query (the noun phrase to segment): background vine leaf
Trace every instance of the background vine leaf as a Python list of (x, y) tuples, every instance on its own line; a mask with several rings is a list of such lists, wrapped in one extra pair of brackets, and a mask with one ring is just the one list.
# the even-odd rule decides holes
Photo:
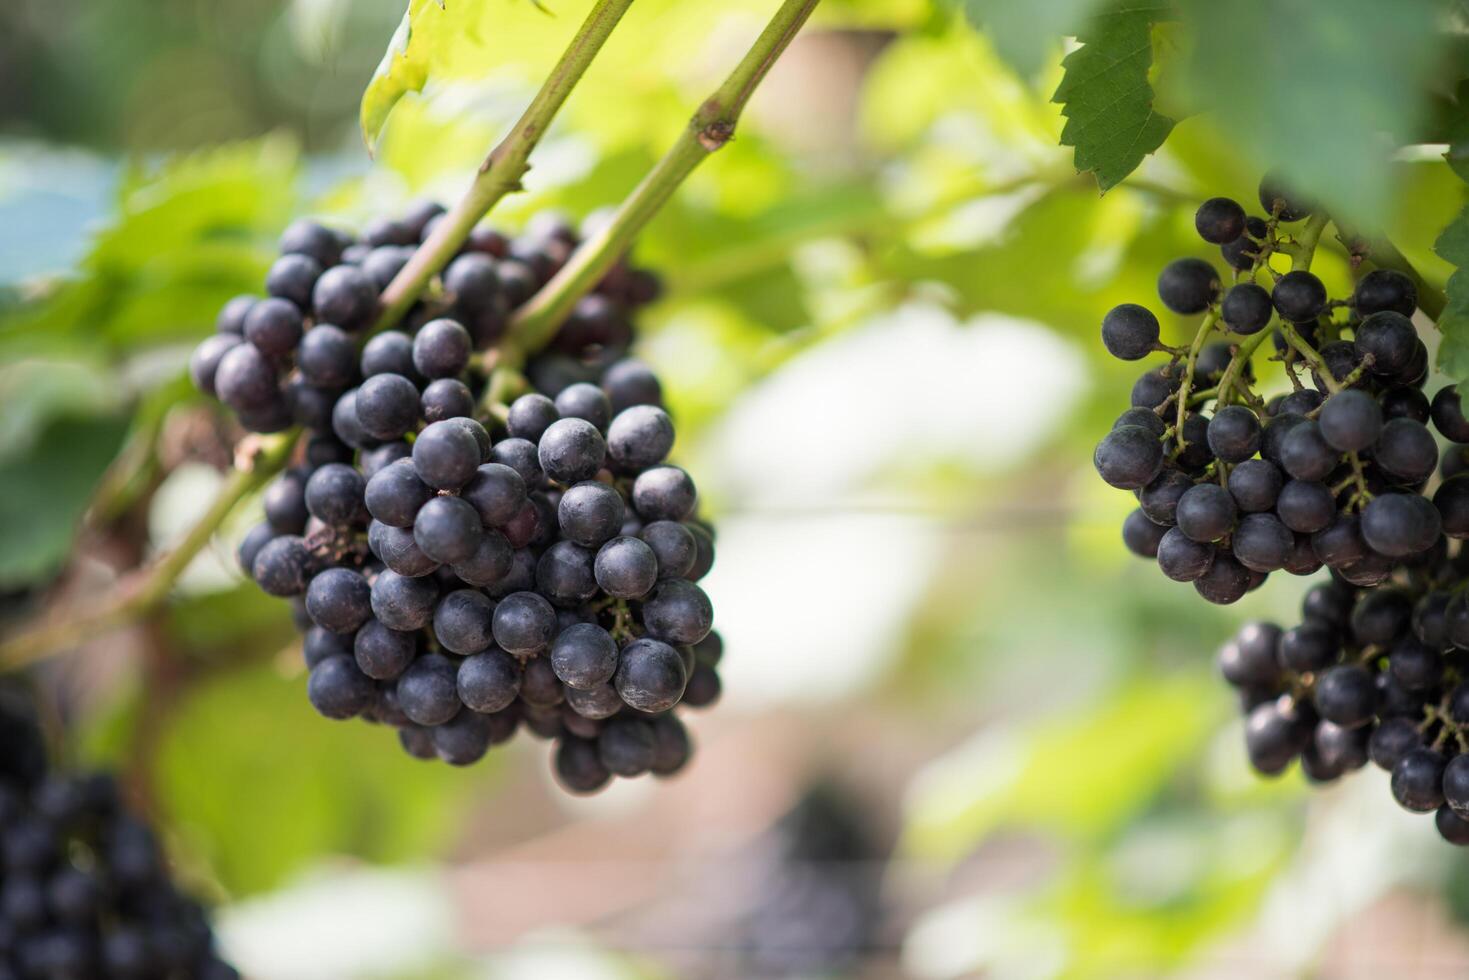
[(1446, 374), (1458, 381), (1469, 379), (1469, 208), (1466, 208), (1445, 228), (1435, 243), (1435, 253), (1455, 266), (1456, 270), (1448, 281), (1446, 290), (1448, 303), (1438, 323), (1442, 337), (1438, 351), (1438, 367)]
[(1125, 3), (1097, 14), (1077, 37), (1082, 46), (1063, 59), (1064, 76), (1051, 101), (1061, 103), (1067, 120), (1061, 135), (1061, 143), (1075, 148), (1075, 165), (1079, 171), (1092, 171), (1103, 192), (1117, 184), (1163, 143), (1174, 126), (1174, 120), (1158, 112), (1154, 105), (1155, 94), (1148, 77), (1153, 59), (1151, 35), (1153, 24), (1172, 18), (1171, 5), (1157, 2)]

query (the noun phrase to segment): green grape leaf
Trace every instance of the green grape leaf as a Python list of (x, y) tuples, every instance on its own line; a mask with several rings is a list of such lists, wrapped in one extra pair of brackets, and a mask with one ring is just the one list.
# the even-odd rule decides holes
[(40, 582), (57, 571), (65, 560), (96, 483), (119, 449), (126, 429), (126, 420), (118, 416), (69, 416), (57, 419), (44, 429), (27, 449), (0, 460), (0, 588), (13, 589)]
[(1465, 207), (1444, 229), (1435, 243), (1434, 249), (1439, 256), (1457, 268), (1447, 282), (1446, 293), (1448, 302), (1437, 324), (1442, 336), (1437, 357), (1440, 370), (1458, 382), (1469, 379), (1469, 207)]
[(1359, 225), (1380, 225), (1392, 215), (1394, 185), (1403, 168), (1392, 161), (1394, 148), (1412, 142), (1432, 108), (1431, 91), (1449, 35), (1438, 26), (1442, 4), (1434, 0), (1402, 0), (1387, 5), (1376, 0), (1336, 0), (1332, 3), (1242, 4), (1191, 2), (1184, 7), (1186, 23), (1195, 42), (1180, 64), (1191, 108), (1210, 111), (1236, 147), (1261, 170), (1272, 169)]
[(1074, 35), (1083, 18), (1097, 6), (1097, 0), (963, 0), (964, 12), (970, 23), (987, 34), (997, 54), (1021, 76), (1034, 76), (1046, 67), (1063, 37)]
[(363, 95), (360, 108), (360, 124), (369, 152), (373, 151), (383, 127), (394, 106), (409, 92), (421, 92), (427, 83), (431, 69), (441, 52), (454, 36), (445, 0), (410, 0), (409, 5)]
[(1152, 28), (1157, 22), (1173, 19), (1171, 4), (1154, 0), (1132, 0), (1096, 14), (1077, 36), (1082, 45), (1063, 59), (1064, 76), (1051, 100), (1063, 105), (1062, 113), (1067, 119), (1061, 135), (1061, 144), (1073, 147), (1076, 170), (1093, 172), (1103, 192), (1120, 182), (1165, 141), (1175, 122), (1154, 107), (1155, 94), (1148, 75), (1153, 62)]

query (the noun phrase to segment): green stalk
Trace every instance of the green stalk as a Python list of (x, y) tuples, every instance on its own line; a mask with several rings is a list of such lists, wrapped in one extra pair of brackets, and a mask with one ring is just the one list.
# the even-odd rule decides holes
[(626, 252), (636, 236), (702, 161), (730, 142), (740, 115), (754, 91), (806, 21), (819, 0), (785, 0), (762, 33), (721, 86), (700, 106), (679, 138), (619, 208), (610, 223), (582, 245), (553, 279), (514, 316), (503, 346), (514, 345), (522, 355), (543, 348), (580, 299), (591, 291)]
[(380, 314), (369, 334), (395, 326), (432, 280), (455, 255), (476, 224), (505, 196), (522, 188), (521, 180), (529, 169), (529, 157), (569, 95), (634, 0), (597, 0), (581, 27), (520, 119), (482, 164), (468, 191), (435, 227), (431, 235), (393, 279), (380, 298)]
[(162, 604), (181, 575), (241, 500), (263, 487), (266, 482), (286, 466), (299, 437), (299, 430), (261, 438), (258, 449), (247, 459), (242, 460), (205, 513), (191, 527), (181, 542), (150, 565), (135, 572), (132, 580), (120, 584), (101, 604), (88, 610), (64, 609), (50, 616), (47, 620), (0, 643), (0, 669), (12, 670), (44, 658), (57, 651), (73, 647), (100, 634), (142, 618)]

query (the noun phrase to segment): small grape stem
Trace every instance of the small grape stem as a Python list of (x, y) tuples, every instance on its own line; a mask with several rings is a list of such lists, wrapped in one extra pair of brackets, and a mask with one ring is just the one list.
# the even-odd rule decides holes
[(1225, 393), (1242, 386), (1242, 372), (1260, 346), (1269, 335), (1268, 327), (1251, 336), (1237, 347), (1218, 384), (1218, 390)]
[(732, 140), (738, 120), (751, 95), (812, 13), (819, 0), (784, 0), (764, 30), (721, 86), (701, 104), (676, 142), (620, 206), (611, 221), (579, 247), (562, 269), (513, 318), (505, 341), (531, 353), (546, 345), (580, 299), (593, 289), (628, 249), (635, 238), (699, 164)]
[(467, 192), (436, 226), (433, 232), (381, 294), (378, 317), (368, 335), (393, 327), (421, 295), (430, 282), (455, 255), (476, 224), (506, 195), (522, 189), (521, 181), (530, 168), (528, 159), (566, 100), (630, 6), (633, 0), (597, 0), (554, 68), (513, 128), (485, 159)]
[(1331, 394), (1335, 394), (1342, 390), (1342, 384), (1336, 380), (1319, 354), (1299, 333), (1293, 324), (1282, 320), (1278, 328), (1290, 346), (1302, 357), (1321, 380)]
[(300, 435), (298, 430), (252, 440), (239, 455), (235, 469), (206, 512), (191, 526), (177, 546), (120, 582), (100, 603), (90, 608), (70, 607), (54, 611), (43, 621), (0, 643), (0, 670), (14, 670), (146, 616), (163, 603), (177, 580), (241, 501), (260, 488), (287, 464)]
[(1192, 384), (1195, 376), (1197, 360), (1205, 340), (1214, 331), (1219, 319), (1218, 307), (1211, 307), (1196, 333), (1185, 360), (1185, 371), (1177, 397), (1177, 416), (1175, 425), (1178, 433), (1174, 450), (1175, 457), (1187, 447), (1187, 441), (1184, 434), (1184, 425), (1190, 400)]

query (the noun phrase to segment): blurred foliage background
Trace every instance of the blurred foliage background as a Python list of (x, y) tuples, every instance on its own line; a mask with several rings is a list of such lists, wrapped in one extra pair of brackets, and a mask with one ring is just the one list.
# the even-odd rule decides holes
[[(1376, 770), (1311, 795), (1297, 772), (1264, 784), (1247, 772), (1229, 691), (1213, 677), (1212, 650), (1245, 618), (1290, 616), (1302, 586), (1282, 580), (1221, 612), (1124, 555), (1117, 532), (1129, 502), (1093, 479), (1090, 446), (1124, 404), (1135, 372), (1107, 360), (1096, 341), (1101, 313), (1122, 300), (1150, 301), (1157, 270), (1178, 254), (1208, 255), (1191, 230), (1196, 201), (1219, 193), (1250, 201), (1262, 166), (1286, 155), (1330, 195), (1349, 195), (1434, 282), (1452, 271), (1431, 249), (1465, 192), (1436, 151), (1373, 158), (1361, 133), (1430, 127), (1435, 110), (1393, 113), (1438, 61), (1412, 40), (1431, 4), (1301, 6), (1294, 34), (1263, 9), (1222, 20), (1199, 5), (1188, 28), (1238, 40), (1199, 53), (1180, 31), (1143, 27), (1175, 92), (1229, 92), (1213, 113), (1178, 112), (1167, 143), (1105, 197), (1060, 144), (1060, 34), (1085, 5), (829, 0), (753, 101), (737, 139), (699, 171), (649, 229), (636, 252), (669, 286), (642, 326), (641, 352), (664, 376), (686, 459), (721, 525), (719, 562), (708, 583), (728, 646), (725, 702), (694, 724), (701, 753), (672, 785), (624, 784), (593, 800), (571, 800), (551, 786), (543, 750), (519, 747), (465, 772), (414, 762), (367, 725), (330, 726), (309, 709), (285, 607), (244, 585), (230, 558), (256, 503), (190, 568), (165, 613), (42, 666), (38, 675), (71, 756), (121, 766), (133, 795), (164, 823), (180, 867), (218, 902), (226, 951), (256, 978), (858, 975), (863, 977), (1458, 976), (1469, 964), (1469, 874), (1424, 822), (1396, 810)], [(400, 0), (16, 1), (0, 6), (0, 594), (7, 625), (106, 589), (203, 511), (229, 460), (229, 429), (182, 378), (188, 350), (230, 295), (258, 289), (278, 230), (301, 212), (351, 226), (426, 194), (450, 201), (529, 97), (587, 6), (584, 0), (474, 2), (427, 90), (398, 104), (371, 161), (357, 127), (358, 100), (403, 9)], [(526, 188), (493, 218), (513, 228), (544, 207), (582, 217), (623, 197), (769, 15), (770, 0), (645, 0), (635, 5), (536, 154)], [(1218, 53), (1266, 36), (1299, 38), (1292, 58), (1264, 50), (1248, 72)], [(1317, 265), (1335, 295), (1350, 283), (1345, 257), (1332, 252)]]

